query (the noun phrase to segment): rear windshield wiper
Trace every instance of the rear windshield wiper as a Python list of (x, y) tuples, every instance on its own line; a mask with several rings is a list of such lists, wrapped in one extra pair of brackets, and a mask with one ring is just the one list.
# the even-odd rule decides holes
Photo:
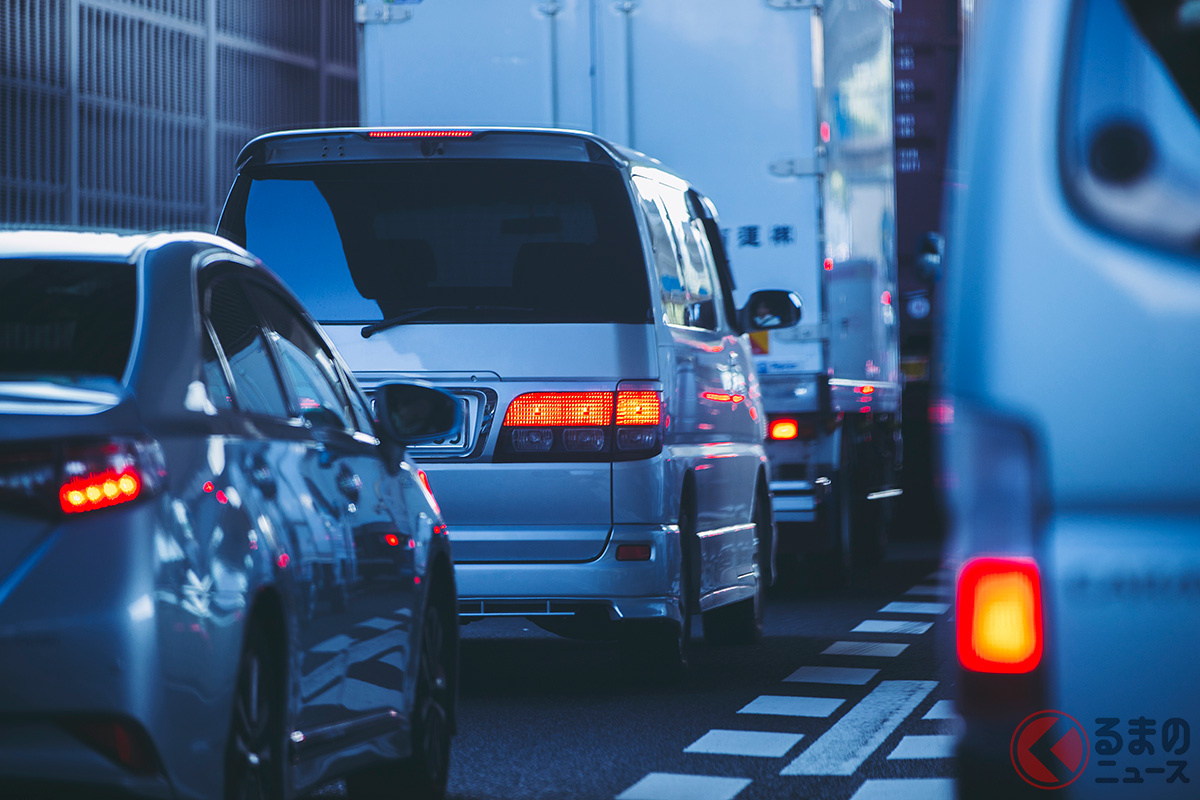
[(471, 304), (473, 305), (434, 306), (416, 309), (376, 322), (364, 326), (361, 330), (362, 338), (369, 338), (378, 332), (421, 317), (434, 312), (449, 311), (533, 311), (531, 307), (524, 307)]

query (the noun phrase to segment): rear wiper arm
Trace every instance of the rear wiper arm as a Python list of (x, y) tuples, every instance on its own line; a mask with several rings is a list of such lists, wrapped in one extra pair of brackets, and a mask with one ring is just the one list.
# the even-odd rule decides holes
[(362, 338), (369, 338), (376, 333), (437, 311), (531, 311), (533, 308), (509, 306), (472, 304), (474, 305), (440, 306), (434, 306), (416, 309), (376, 322), (366, 325), (361, 330)]

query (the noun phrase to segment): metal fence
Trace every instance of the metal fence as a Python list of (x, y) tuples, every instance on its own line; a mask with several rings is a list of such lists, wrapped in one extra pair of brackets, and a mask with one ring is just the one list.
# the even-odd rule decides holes
[(0, 5), (0, 224), (63, 224), (136, 230), (211, 227), (232, 179), (235, 155), (246, 141), (265, 130), (358, 123), (354, 0), (4, 0)]

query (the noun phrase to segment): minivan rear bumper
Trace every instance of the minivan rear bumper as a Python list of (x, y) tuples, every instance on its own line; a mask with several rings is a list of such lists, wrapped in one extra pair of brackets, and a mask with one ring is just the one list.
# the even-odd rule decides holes
[[(606, 609), (610, 620), (635, 619), (668, 619), (681, 622), (679, 607), (679, 531), (676, 525), (623, 524), (615, 526), (604, 550), (595, 560), (581, 563), (479, 563), (457, 564), (455, 568), (460, 615), (473, 617), (488, 616), (572, 616), (586, 606)], [(650, 544), (651, 558), (646, 561), (617, 561), (617, 548), (625, 544)]]

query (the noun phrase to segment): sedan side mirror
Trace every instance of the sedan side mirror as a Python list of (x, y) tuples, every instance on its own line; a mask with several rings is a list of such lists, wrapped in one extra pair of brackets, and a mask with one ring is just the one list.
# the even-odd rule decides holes
[(463, 425), (462, 405), (460, 400), (447, 392), (425, 384), (393, 382), (380, 385), (375, 392), (375, 410), (378, 423), (385, 434), (396, 444), (406, 446), (427, 443), (456, 437)]
[(782, 290), (758, 290), (751, 294), (746, 305), (738, 313), (739, 323), (742, 331), (746, 332), (793, 327), (800, 321), (802, 314), (802, 300), (796, 293)]

